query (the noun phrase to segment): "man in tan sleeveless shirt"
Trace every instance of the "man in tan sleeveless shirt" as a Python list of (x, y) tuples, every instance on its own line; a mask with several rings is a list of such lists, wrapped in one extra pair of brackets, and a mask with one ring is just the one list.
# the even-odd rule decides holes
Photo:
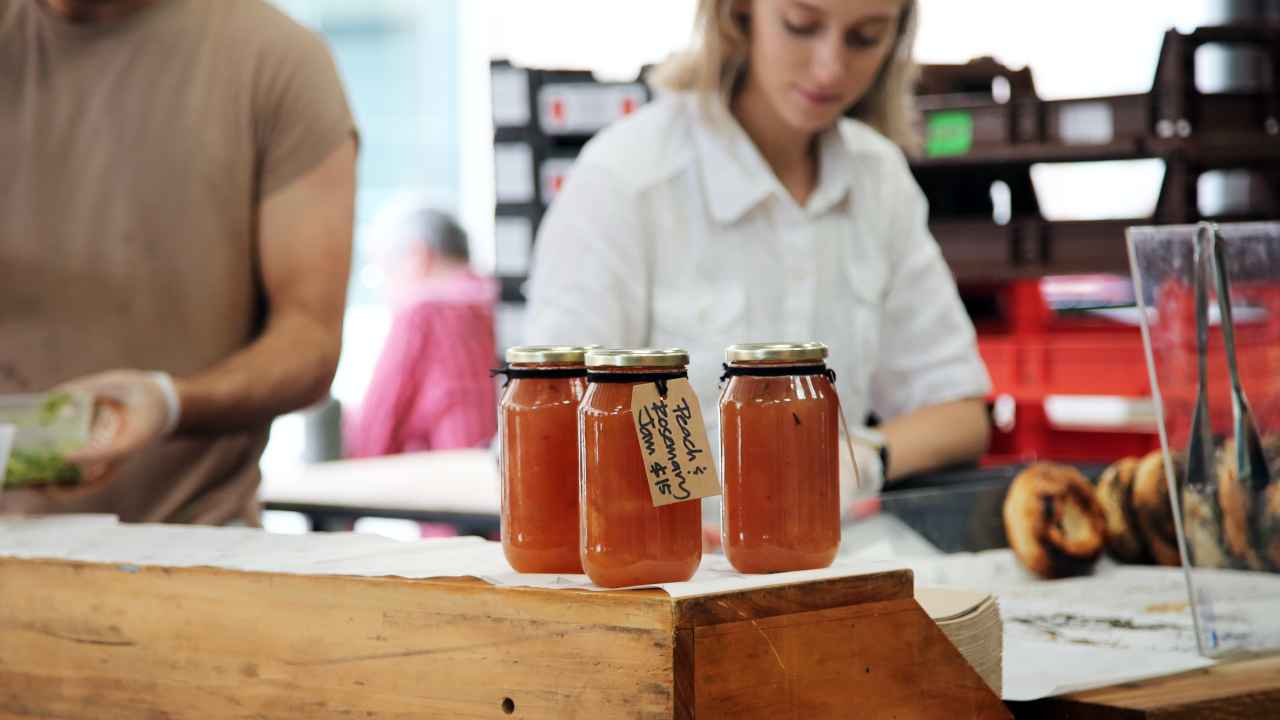
[(126, 521), (209, 523), (257, 522), (258, 463), (272, 418), (325, 396), (337, 363), (350, 255), (354, 187), (355, 127), (333, 64), (322, 41), (259, 0), (0, 0), (0, 393), (37, 392), (72, 381), (119, 407), (119, 430), (110, 442), (78, 458), (94, 466), (92, 485), (68, 491), (13, 491), (0, 494), (0, 513), (109, 512)]

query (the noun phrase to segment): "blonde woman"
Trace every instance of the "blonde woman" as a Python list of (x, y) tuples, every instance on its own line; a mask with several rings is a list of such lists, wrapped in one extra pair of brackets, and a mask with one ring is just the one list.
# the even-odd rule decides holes
[(680, 346), (692, 351), (690, 374), (714, 437), (718, 375), (724, 346), (740, 341), (815, 340), (828, 343), (846, 413), (852, 423), (872, 410), (886, 421), (881, 429), (884, 452), (858, 456), (875, 489), (904, 475), (978, 459), (989, 440), (984, 401), (990, 382), (976, 348), (975, 335), (937, 245), (927, 229), (927, 205), (903, 156), (914, 149), (912, 48), (917, 18), (915, 0), (699, 0), (695, 46), (657, 71), (658, 100), (602, 133), (587, 146), (539, 231), (529, 307), (528, 340), (635, 346)]

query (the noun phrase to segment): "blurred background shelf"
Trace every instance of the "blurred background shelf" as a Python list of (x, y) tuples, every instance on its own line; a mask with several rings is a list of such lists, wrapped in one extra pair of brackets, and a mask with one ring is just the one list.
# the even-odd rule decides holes
[[(1156, 437), (1149, 429), (1056, 427), (1044, 406), (1048, 395), (1142, 399), (1149, 393), (1138, 325), (1097, 316), (1060, 315), (1045, 297), (1043, 278), (1110, 275), (1127, 285), (1130, 266), (1123, 233), (1131, 225), (1191, 222), (1205, 217), (1227, 221), (1259, 219), (1280, 213), (1280, 41), (1280, 25), (1256, 24), (1166, 31), (1150, 92), (1075, 99), (1040, 100), (1031, 70), (1009, 68), (988, 57), (957, 65), (926, 65), (917, 90), (926, 151), (910, 165), (931, 206), (930, 225), (979, 331), (979, 347), (992, 373), (996, 435), (988, 463), (1053, 456), (1076, 460), (1103, 460), (1156, 448)], [(503, 287), (498, 346), (516, 344), (523, 317), (524, 287), (538, 221), (572, 169), (572, 159), (595, 131), (637, 109), (652, 97), (641, 82), (599, 82), (588, 72), (521, 68), (501, 60), (492, 64), (498, 206), (496, 263)], [(1042, 189), (1046, 168), (1152, 160), (1162, 165), (1162, 179), (1146, 213), (1113, 217), (1060, 217), (1055, 207), (1073, 188)], [(1201, 92), (1205, 52), (1228, 53), (1228, 69), (1213, 92)], [(1131, 288), (1127, 297), (1096, 302), (1124, 307), (1133, 303)], [(520, 241), (508, 239), (516, 222), (522, 223)]]
[[(1124, 308), (1134, 303), (1124, 229), (1137, 225), (1264, 219), (1280, 212), (1280, 25), (1263, 22), (1165, 33), (1149, 93), (1041, 101), (1030, 70), (1012, 70), (987, 57), (962, 65), (925, 66), (920, 86), (925, 152), (911, 166), (931, 206), (930, 228), (955, 276), (979, 334), (978, 343), (993, 378), (992, 404), (995, 433), (988, 464), (1040, 458), (1104, 461), (1157, 448), (1154, 430), (1137, 423), (1112, 427), (1066, 422), (1052, 407), (1072, 404), (1143, 403), (1150, 392), (1137, 320), (1069, 311), (1051, 298), (1050, 286), (1075, 285), (1075, 296), (1064, 304)], [(1098, 191), (1086, 184), (1117, 173), (1131, 161), (1158, 163), (1159, 190), (1142, 214), (1078, 216), (1080, 206)], [(1227, 58), (1211, 92), (1204, 65), (1215, 53)], [(1093, 169), (1082, 182), (1049, 184), (1051, 174), (1066, 175), (1077, 167)], [(1075, 195), (1075, 218), (1061, 215), (1062, 195)]]

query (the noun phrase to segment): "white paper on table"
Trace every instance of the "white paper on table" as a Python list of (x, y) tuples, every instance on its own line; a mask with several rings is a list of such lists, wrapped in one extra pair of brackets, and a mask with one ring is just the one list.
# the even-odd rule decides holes
[(1062, 645), (1173, 654), (1196, 653), (1197, 649), (1184, 579), (1179, 568), (1140, 567), (1111, 565), (1094, 576), (1032, 584), (1003, 590), (999, 596), (1008, 638), (1032, 641), (1051, 641)]
[(40, 548), (45, 557), (62, 557), (84, 542), (85, 533), (96, 529), (118, 525), (118, 518), (114, 515), (90, 514), (60, 515), (35, 518), (0, 518), (0, 556), (9, 556), (23, 558), (36, 556), (24, 551), (28, 548)]
[(483, 539), (470, 537), (426, 540), (404, 543), (379, 536), (350, 533), (316, 533), (303, 536), (270, 534), (256, 529), (142, 524), (117, 524), (114, 516), (86, 518), (73, 516), (32, 519), (0, 519), (0, 556), (55, 559), (125, 565), (176, 567), (212, 567), (235, 570), (298, 574), (425, 577), (468, 575), (495, 571), (494, 560), (502, 561), (500, 549), (495, 556)]
[[(1046, 582), (1027, 572), (1011, 551), (1005, 549), (927, 557), (898, 557), (895, 561), (913, 570), (917, 586), (956, 586), (996, 595), (1004, 627), (1004, 699), (1026, 700), (1206, 667), (1213, 661), (1198, 656), (1184, 578), (1180, 568), (1125, 566), (1102, 559), (1091, 576)], [(884, 547), (870, 543), (866, 555), (879, 556)], [(1239, 615), (1241, 608), (1233, 606), (1231, 612)]]
[(1003, 658), (1003, 699), (1007, 701), (1026, 701), (1173, 674), (1211, 666), (1214, 662), (1193, 652), (1169, 653), (1024, 640), (1013, 641), (1006, 637)]
[(535, 587), (558, 589), (579, 589), (592, 591), (653, 588), (661, 589), (674, 598), (713, 594), (876, 573), (902, 569), (901, 563), (883, 562), (872, 562), (838, 559), (829, 567), (824, 569), (766, 574), (743, 574), (734, 570), (724, 555), (706, 555), (694, 576), (689, 581), (635, 586), (623, 588), (604, 588), (593, 584), (586, 575), (537, 575), (516, 573), (508, 568), (507, 572), (482, 577), (487, 581), (496, 585)]
[[(449, 577), (477, 577), (497, 585), (590, 590), (607, 589), (593, 585), (585, 575), (534, 575), (515, 573), (506, 561), (500, 544), (476, 538), (451, 538), (403, 542), (379, 536), (348, 533), (315, 533), (307, 535), (274, 535), (256, 529), (158, 525), (124, 525), (50, 520), (0, 520), (0, 555), (144, 566), (185, 567), (213, 567), (233, 570), (313, 575), (396, 576), (413, 579)], [(827, 569), (762, 575), (743, 575), (733, 570), (722, 555), (709, 555), (691, 581), (647, 586), (661, 588), (674, 597), (710, 594), (893, 570), (902, 565), (841, 559)]]
[(998, 595), (1004, 589), (1044, 583), (1027, 571), (1010, 550), (989, 550), (976, 553), (960, 553), (944, 554), (930, 557), (922, 556), (899, 558), (900, 562), (912, 569), (918, 586), (947, 586), (962, 587)]
[(1246, 653), (1274, 653), (1280, 643), (1280, 574), (1239, 570), (1198, 568), (1192, 570), (1192, 584), (1197, 601), (1195, 610), (1201, 621), (1200, 629), (1211, 652)]
[(922, 535), (895, 516), (885, 513), (880, 513), (870, 517), (846, 524), (842, 528), (839, 557), (865, 561), (902, 561), (908, 558), (939, 557), (944, 554)]
[(0, 516), (0, 526), (4, 532), (0, 536), (0, 541), (8, 538), (17, 533), (42, 534), (53, 534), (61, 531), (74, 530), (92, 527), (102, 527), (119, 525), (118, 517), (112, 514), (64, 514), (32, 517), (15, 516), (11, 517)]
[(1208, 667), (1214, 662), (1198, 655), (1182, 569), (1118, 565), (1104, 558), (1091, 576), (1055, 581), (1042, 581), (1026, 571), (1009, 550), (993, 550), (979, 553), (954, 554), (938, 558), (910, 558), (903, 561), (916, 573), (917, 585), (954, 585), (989, 592), (997, 596), (1004, 628), (1003, 693), (1004, 700), (1030, 700)]

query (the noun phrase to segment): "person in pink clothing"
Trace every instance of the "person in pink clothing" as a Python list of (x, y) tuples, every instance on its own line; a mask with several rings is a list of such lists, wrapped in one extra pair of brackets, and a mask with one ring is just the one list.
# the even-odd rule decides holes
[(409, 210), (395, 223), (387, 267), (390, 300), (394, 309), (391, 328), (361, 407), (347, 426), (346, 445), (348, 457), (370, 457), (416, 451), (485, 447), (496, 433), (496, 389), (488, 371), (496, 356), (494, 330), (495, 280), (475, 274), (470, 268), (467, 235), (448, 214), (421, 206)]

